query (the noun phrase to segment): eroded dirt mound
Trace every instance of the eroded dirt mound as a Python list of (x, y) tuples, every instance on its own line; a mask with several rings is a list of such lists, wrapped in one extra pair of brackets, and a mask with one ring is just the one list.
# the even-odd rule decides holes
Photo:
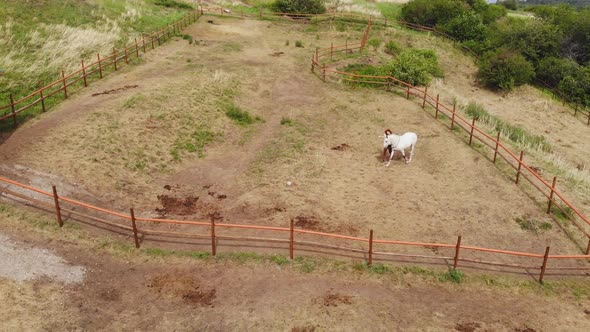
[(170, 214), (183, 216), (186, 215), (190, 215), (194, 214), (198, 212), (197, 202), (199, 197), (188, 196), (184, 198), (179, 198), (166, 195), (159, 195), (157, 197), (163, 207), (154, 209), (162, 216), (165, 216)]
[(216, 297), (216, 289), (214, 288), (207, 289), (201, 286), (197, 280), (189, 275), (175, 274), (165, 274), (153, 278), (147, 287), (164, 297), (169, 297), (180, 298), (186, 303), (198, 305), (213, 305), (213, 301)]

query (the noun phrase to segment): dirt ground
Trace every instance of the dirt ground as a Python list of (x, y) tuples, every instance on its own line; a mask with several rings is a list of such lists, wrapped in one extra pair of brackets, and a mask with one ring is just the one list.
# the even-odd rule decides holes
[(88, 237), (99, 243), (109, 242), (89, 232), (45, 226), (29, 214), (23, 214), (27, 219), (19, 219), (20, 212), (13, 210), (10, 214), (3, 212), (0, 222), (0, 232), (16, 246), (29, 249), (33, 248), (59, 256), (65, 264), (79, 266), (85, 270), (84, 280), (74, 283), (64, 283), (52, 278), (42, 277), (26, 281), (17, 281), (9, 275), (0, 277), (0, 328), (4, 331), (25, 330), (29, 331), (68, 330), (132, 331), (136, 330), (183, 331), (203, 330), (208, 331), (276, 330), (285, 331), (385, 331), (396, 330), (419, 331), (586, 331), (590, 326), (590, 304), (587, 293), (561, 292), (549, 281), (544, 288), (531, 281), (519, 281), (507, 286), (490, 277), (485, 278), (486, 282), (454, 284), (424, 277), (425, 270), (419, 270), (421, 274), (376, 274), (359, 271), (316, 271), (305, 273), (296, 269), (289, 263), (274, 264), (267, 261), (241, 262), (218, 259), (195, 259), (175, 257), (160, 258), (140, 251), (113, 250), (103, 244), (96, 247), (89, 246)]
[[(184, 31), (197, 41), (176, 40), (145, 55), (145, 63), (104, 79), (59, 105), (56, 109), (24, 125), (0, 146), (1, 174), (49, 189), (52, 182), (66, 189), (69, 196), (124, 211), (133, 205), (140, 216), (202, 219), (213, 213), (226, 222), (287, 226), (290, 220), (313, 220), (312, 225), (301, 226), (323, 231), (366, 236), (373, 228), (376, 238), (452, 243), (462, 234), (464, 244), (542, 253), (547, 243), (551, 243), (552, 253), (577, 253), (578, 249), (556, 228), (536, 234), (522, 229), (516, 222), (517, 218), (546, 222), (551, 222), (539, 206), (485, 159), (425, 113), (415, 102), (383, 92), (324, 83), (309, 72), (309, 58), (315, 46), (326, 46), (333, 41), (356, 40), (364, 27), (341, 32), (327, 25), (316, 31), (313, 27), (260, 21), (213, 18), (213, 25), (204, 18)], [(382, 140), (379, 136), (386, 127), (398, 133), (414, 130), (419, 136), (415, 161), (408, 165), (397, 159), (388, 169), (379, 161)], [(179, 138), (173, 133), (204, 126), (214, 132), (217, 138), (203, 148), (203, 153), (183, 154), (181, 160), (171, 160), (169, 148), (177, 145)], [(247, 127), (236, 126), (224, 115), (221, 107), (228, 99), (264, 121)], [(117, 89), (132, 85), (139, 87), (93, 97), (95, 93)], [(395, 248), (400, 251), (427, 252), (431, 250)], [(305, 48), (294, 47), (294, 40), (301, 40)], [(345, 143), (346, 149), (332, 149)]]

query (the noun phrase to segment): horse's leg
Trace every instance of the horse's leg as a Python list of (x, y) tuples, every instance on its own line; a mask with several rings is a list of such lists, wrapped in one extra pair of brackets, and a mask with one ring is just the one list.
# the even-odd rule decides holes
[(401, 149), (400, 151), (401, 151), (403, 157), (406, 164), (408, 163), (408, 161), (405, 154), (405, 149)]
[(395, 153), (395, 149), (392, 149), (392, 153), (391, 151), (389, 159), (386, 165), (387, 168), (390, 165), (391, 161), (392, 160)]

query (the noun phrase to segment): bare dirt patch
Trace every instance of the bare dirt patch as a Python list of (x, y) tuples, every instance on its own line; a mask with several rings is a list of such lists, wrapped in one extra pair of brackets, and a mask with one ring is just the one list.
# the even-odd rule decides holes
[(328, 291), (324, 296), (319, 299), (315, 299), (317, 300), (313, 301), (327, 307), (336, 307), (341, 304), (348, 305), (352, 304), (352, 297), (350, 296), (337, 293), (332, 292), (334, 291)]
[(473, 332), (480, 328), (482, 326), (478, 323), (470, 322), (467, 322), (463, 323), (457, 323), (455, 326), (455, 330), (462, 332)]
[(345, 143), (342, 143), (342, 144), (335, 146), (331, 148), (332, 150), (341, 151), (346, 151), (350, 149), (351, 147), (351, 146)]

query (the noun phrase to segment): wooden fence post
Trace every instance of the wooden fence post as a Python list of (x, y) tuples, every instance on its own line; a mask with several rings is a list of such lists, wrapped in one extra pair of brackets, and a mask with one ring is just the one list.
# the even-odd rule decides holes
[(130, 63), (128, 61), (128, 51), (126, 47), (124, 50), (124, 57), (126, 64)]
[(521, 171), (521, 168), (523, 163), (523, 159), (524, 151), (521, 151), (520, 155), (519, 162), (517, 169), (516, 179), (515, 180), (515, 184), (519, 184), (519, 179)]
[(501, 132), (499, 130), (497, 134), (496, 144), (494, 152), (493, 163), (495, 163), (497, 158), (498, 150), (499, 145), (500, 141)]
[(40, 90), (40, 96), (42, 108), (42, 112), (45, 112), (46, 110), (45, 103), (44, 99), (45, 100), (43, 93), (43, 88), (41, 82), (38, 82), (39, 92)]
[(589, 239), (585, 254), (588, 255), (590, 254), (590, 239)]
[(427, 92), (428, 87), (426, 85), (424, 92), (423, 99), (422, 108), (424, 109), (425, 107)]
[(549, 196), (548, 203), (547, 214), (551, 213), (552, 201), (554, 194), (556, 183), (556, 177), (554, 177), (552, 183), (551, 191)]
[(459, 254), (461, 243), (462, 237), (463, 236), (459, 235), (457, 241), (456, 248), (455, 252), (454, 259), (453, 269), (456, 269), (458, 265)]
[(138, 233), (136, 225), (136, 219), (134, 213), (134, 209), (130, 207), (130, 211), (132, 226), (134, 237), (135, 246), (136, 248), (140, 248), (140, 246), (138, 238)]
[(146, 45), (145, 40), (145, 36), (142, 32), (142, 48), (144, 53), (146, 53)]
[(151, 46), (152, 50), (155, 48), (154, 43), (154, 38), (153, 34), (150, 34)]
[(439, 107), (439, 102), (440, 96), (441, 95), (437, 94), (436, 104), (435, 111), (435, 119), (439, 118), (438, 117)]
[(324, 64), (322, 67), (322, 76), (323, 74), (322, 78), (325, 83), (326, 79), (326, 67)]
[(85, 68), (86, 70), (84, 63), (84, 62), (85, 61), (81, 60), (82, 71), (83, 75), (84, 85), (86, 87), (88, 86), (87, 83), (86, 73)]
[(575, 111), (574, 116), (576, 116), (578, 111), (578, 104), (576, 104), (575, 107)]
[(539, 276), (539, 281), (541, 284), (543, 283), (543, 279), (545, 272), (547, 264), (549, 253), (550, 247), (548, 246), (547, 245), (543, 259), (543, 263), (541, 269), (540, 278)]
[(60, 210), (59, 200), (57, 192), (56, 187), (55, 185), (52, 185), (52, 188), (55, 206), (57, 219), (59, 226), (61, 227), (63, 226), (63, 222), (61, 214), (61, 208)]
[(407, 85), (406, 98), (407, 99), (409, 99), (410, 93), (410, 85)]
[(63, 87), (64, 92), (64, 96), (67, 100), (68, 96), (67, 91), (67, 86), (64, 71), (62, 68), (61, 72)]
[(135, 45), (136, 57), (139, 58), (139, 47), (138, 42), (136, 37), (135, 40)]
[(333, 57), (333, 42), (331, 43), (330, 54), (330, 61), (332, 61)]
[(117, 64), (117, 60), (116, 51), (114, 47), (113, 50), (114, 67), (115, 71), (118, 70)]
[(103, 78), (103, 75), (101, 61), (100, 55), (101, 54), (97, 53), (98, 62), (99, 72), (99, 77), (102, 78)]
[(212, 256), (216, 256), (216, 246), (215, 227), (215, 218), (214, 214), (210, 214), (211, 224), (211, 243), (212, 247), (211, 250), (212, 252)]
[(13, 124), (15, 128), (17, 126), (17, 122), (15, 109), (14, 98), (12, 94), (10, 94), (11, 111), (13, 120)]
[(452, 113), (450, 129), (453, 130), (454, 128), (455, 121), (456, 107), (456, 103), (453, 104), (453, 109)]
[(290, 224), (290, 245), (289, 249), (290, 253), (290, 259), (293, 260), (294, 258), (294, 223), (293, 219), (291, 219)]
[(469, 144), (471, 147), (472, 143), (474, 130), (475, 126), (476, 118), (474, 118), (473, 117), (471, 126), (470, 131), (470, 135)]
[(588, 113), (588, 118), (587, 125), (590, 125), (590, 110)]
[(370, 266), (372, 263), (373, 245), (373, 231), (371, 228), (370, 232), (369, 241), (368, 260), (368, 265)]

